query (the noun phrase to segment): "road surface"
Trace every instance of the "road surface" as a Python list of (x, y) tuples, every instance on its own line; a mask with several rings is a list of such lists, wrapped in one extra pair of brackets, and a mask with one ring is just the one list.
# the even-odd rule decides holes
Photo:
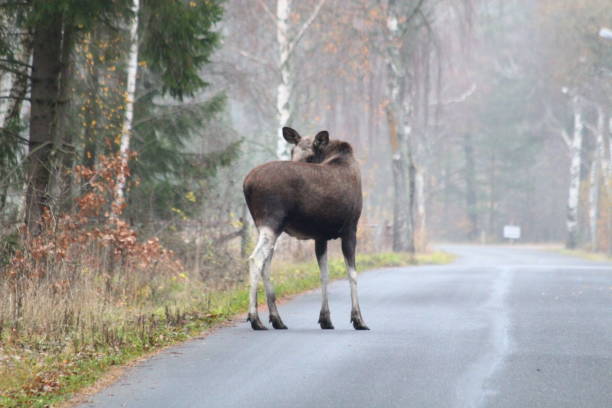
[(191, 341), (162, 353), (128, 370), (118, 382), (89, 399), (82, 407), (176, 408), (217, 407), (248, 408), (351, 407), (434, 407), (581, 408), (612, 408), (612, 264), (590, 262), (553, 253), (515, 247), (452, 246), (445, 249), (460, 255), (458, 261), (450, 265), (383, 269), (366, 272), (359, 276), (361, 306), (365, 320), (372, 330), (366, 332), (353, 330), (349, 322), (350, 302), (348, 282), (344, 280), (330, 284), (330, 306), (336, 331), (321, 331), (317, 323), (321, 295), (316, 291), (299, 296), (280, 307), (280, 314), (290, 330), (255, 332), (245, 323), (222, 329), (205, 338)]

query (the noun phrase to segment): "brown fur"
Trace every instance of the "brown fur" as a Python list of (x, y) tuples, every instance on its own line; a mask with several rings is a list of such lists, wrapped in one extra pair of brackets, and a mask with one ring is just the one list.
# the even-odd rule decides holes
[(274, 329), (286, 329), (276, 308), (274, 290), (269, 278), (269, 268), (277, 238), (283, 231), (299, 239), (315, 239), (315, 251), (321, 272), (323, 300), (319, 320), (322, 329), (334, 329), (330, 316), (326, 287), (328, 278), (327, 263), (327, 240), (342, 238), (342, 250), (347, 266), (347, 272), (351, 289), (351, 321), (356, 330), (369, 330), (365, 324), (359, 308), (355, 265), (356, 231), (362, 208), (362, 194), (359, 167), (349, 143), (341, 141), (330, 141), (327, 131), (320, 132), (313, 138), (303, 138), (292, 128), (283, 128), (283, 136), (290, 143), (295, 145), (292, 150), (292, 161), (275, 161), (256, 167), (245, 178), (243, 188), (247, 205), (259, 232), (258, 243), (249, 260), (250, 289), (249, 296), (249, 320), (254, 330), (266, 330), (260, 320), (257, 311), (257, 282), (259, 273), (263, 278), (271, 321)]
[(360, 173), (350, 144), (340, 141), (331, 141), (322, 151), (309, 159), (315, 162), (274, 161), (257, 167), (248, 174), (244, 182), (244, 192), (248, 207), (258, 228), (267, 225), (277, 233), (285, 232), (300, 239), (322, 239), (326, 240), (339, 238), (347, 232), (355, 232), (361, 212), (362, 204)]

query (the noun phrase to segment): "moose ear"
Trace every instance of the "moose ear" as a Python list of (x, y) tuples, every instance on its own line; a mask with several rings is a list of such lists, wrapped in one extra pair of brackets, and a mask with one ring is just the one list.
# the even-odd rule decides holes
[(299, 142), (301, 138), (297, 131), (289, 127), (283, 127), (282, 130), (284, 139), (289, 143), (297, 145)]
[(328, 131), (322, 131), (316, 134), (313, 144), (314, 148), (318, 150), (321, 150), (325, 148), (329, 142), (329, 135)]

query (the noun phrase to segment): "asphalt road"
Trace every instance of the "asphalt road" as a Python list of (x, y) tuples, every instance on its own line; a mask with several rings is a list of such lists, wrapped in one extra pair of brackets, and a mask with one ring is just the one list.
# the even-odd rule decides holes
[(453, 265), (373, 270), (360, 275), (359, 283), (362, 313), (371, 331), (354, 331), (349, 323), (350, 299), (347, 281), (337, 281), (330, 286), (330, 307), (336, 331), (321, 331), (317, 323), (321, 295), (316, 291), (302, 295), (280, 307), (280, 314), (290, 330), (255, 332), (245, 323), (220, 330), (205, 338), (191, 341), (162, 353), (132, 368), (115, 384), (94, 396), (83, 407), (175, 408), (218, 407), (281, 408), (322, 407), (436, 407), (581, 408), (612, 408), (612, 264), (590, 262), (553, 253), (520, 248), (453, 246), (446, 249), (461, 256)]

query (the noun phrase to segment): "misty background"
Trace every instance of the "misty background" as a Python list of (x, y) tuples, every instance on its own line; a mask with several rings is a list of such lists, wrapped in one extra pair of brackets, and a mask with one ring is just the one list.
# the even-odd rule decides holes
[[(493, 243), (504, 241), (503, 226), (514, 225), (521, 227), (521, 242), (544, 243), (563, 242), (569, 247), (611, 252), (610, 159), (612, 72), (612, 8), (607, 0), (569, 1), (387, 0), (235, 1), (220, 2), (177, 2), (188, 9), (202, 10), (192, 29), (199, 43), (194, 60), (175, 37), (187, 34), (154, 13), (156, 2), (142, 2), (136, 27), (125, 10), (105, 9), (112, 24), (98, 21), (75, 30), (58, 63), (65, 69), (57, 107), (52, 147), (43, 157), (54, 157), (40, 176), (28, 162), (37, 153), (31, 122), (31, 89), (32, 49), (37, 46), (27, 8), (7, 1), (2, 7), (3, 58), (0, 62), (2, 143), (0, 197), (2, 231), (5, 237), (13, 236), (25, 220), (31, 230), (45, 208), (57, 215), (75, 211), (74, 199), (87, 190), (72, 174), (78, 166), (97, 166), (104, 155), (121, 154), (127, 166), (127, 151), (135, 153), (128, 163), (131, 174), (114, 189), (125, 201), (124, 218), (143, 238), (158, 237), (198, 271), (219, 254), (247, 254), (253, 233), (240, 188), (245, 174), (255, 166), (270, 160), (287, 159), (288, 149), (278, 130), (287, 124), (307, 136), (326, 128), (333, 137), (351, 142), (361, 165), (365, 202), (360, 231), (363, 250), (425, 251), (431, 242), (450, 241)], [(129, 94), (130, 72), (134, 79), (133, 119), (124, 117), (124, 94)], [(283, 239), (292, 252), (311, 249)], [(178, 72), (193, 61), (192, 72)]]
[[(606, 1), (465, 1), (382, 2), (378, 1), (327, 1), (316, 13), (318, 2), (292, 2), (288, 22), (289, 37), (296, 36), (312, 15), (317, 14), (287, 63), (290, 74), (289, 124), (307, 136), (326, 128), (334, 138), (351, 141), (362, 166), (365, 200), (362, 231), (399, 250), (423, 249), (432, 241), (502, 242), (503, 225), (520, 225), (523, 242), (561, 242), (602, 251), (610, 251), (610, 100), (612, 81), (612, 41), (599, 33), (612, 24), (612, 8)], [(221, 25), (222, 43), (211, 64), (210, 82), (227, 93), (227, 121), (245, 153), (236, 176), (237, 192), (245, 169), (276, 158), (279, 121), (277, 93), (280, 81), (278, 30), (274, 2), (228, 2), (225, 19)], [(393, 33), (392, 21), (396, 21), (398, 33)]]

